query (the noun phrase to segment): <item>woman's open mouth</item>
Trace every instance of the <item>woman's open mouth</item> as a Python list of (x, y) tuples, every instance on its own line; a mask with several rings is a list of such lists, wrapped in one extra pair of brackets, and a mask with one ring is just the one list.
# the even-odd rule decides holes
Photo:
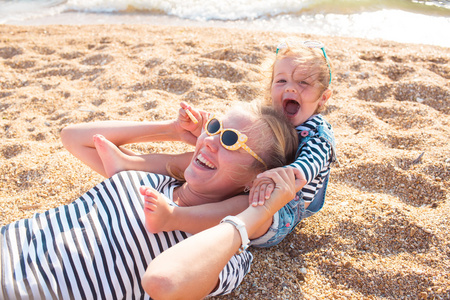
[(211, 169), (214, 170), (216, 169), (216, 167), (204, 157), (203, 158), (202, 154), (199, 154), (196, 158), (195, 160), (196, 164), (197, 164), (205, 168)]

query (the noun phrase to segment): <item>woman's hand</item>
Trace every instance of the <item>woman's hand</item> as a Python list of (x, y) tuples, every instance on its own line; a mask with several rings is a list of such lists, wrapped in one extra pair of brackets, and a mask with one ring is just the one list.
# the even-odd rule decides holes
[(176, 124), (178, 125), (177, 131), (179, 131), (180, 139), (185, 142), (189, 144), (195, 145), (197, 138), (201, 133), (204, 125), (207, 121), (208, 117), (208, 113), (204, 111), (195, 109), (189, 105), (185, 102), (181, 102), (180, 105), (179, 113)]

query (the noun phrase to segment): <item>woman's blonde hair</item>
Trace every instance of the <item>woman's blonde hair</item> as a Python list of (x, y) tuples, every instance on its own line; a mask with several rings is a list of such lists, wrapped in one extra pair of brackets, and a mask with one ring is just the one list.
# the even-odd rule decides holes
[[(254, 102), (250, 107), (252, 112), (255, 116), (256, 121), (252, 124), (251, 129), (259, 133), (256, 137), (252, 137), (252, 139), (256, 139), (256, 150), (265, 162), (268, 170), (270, 169), (287, 165), (294, 161), (296, 152), (298, 145), (298, 137), (295, 129), (283, 113), (277, 111), (270, 106), (263, 105), (259, 102)], [(256, 160), (252, 168), (258, 169), (258, 164), (260, 165), (259, 169), (263, 172), (266, 168), (261, 168), (262, 164), (257, 161)]]
[[(330, 88), (332, 72), (333, 72), (333, 67), (331, 61), (325, 57), (321, 49), (319, 48), (311, 48), (305, 45), (304, 42), (294, 38), (289, 38), (282, 43), (283, 47), (277, 48), (276, 59), (271, 63), (269, 68), (271, 73), (270, 81), (268, 83), (267, 94), (265, 100), (266, 105), (272, 105), (271, 92), (272, 85), (274, 78), (274, 68), (277, 62), (286, 58), (293, 58), (298, 68), (304, 68), (310, 71), (310, 76), (316, 76), (318, 82), (322, 87), (322, 93), (326, 90)], [(324, 110), (325, 106), (318, 106), (318, 107), (315, 113), (318, 113)]]
[[(251, 147), (263, 160), (267, 164), (267, 169), (262, 163), (255, 159), (253, 163), (249, 166), (243, 166), (243, 171), (249, 172), (253, 171), (257, 174), (266, 170), (287, 165), (294, 161), (298, 143), (298, 137), (296, 131), (284, 115), (269, 106), (261, 105), (261, 101), (252, 101), (254, 102), (242, 104), (238, 106), (234, 106), (230, 113), (234, 110), (238, 112), (247, 112), (253, 121), (251, 125), (241, 130), (241, 132), (247, 135), (251, 134)], [(180, 181), (184, 181), (184, 177), (178, 166), (167, 164), (166, 169), (170, 175)]]

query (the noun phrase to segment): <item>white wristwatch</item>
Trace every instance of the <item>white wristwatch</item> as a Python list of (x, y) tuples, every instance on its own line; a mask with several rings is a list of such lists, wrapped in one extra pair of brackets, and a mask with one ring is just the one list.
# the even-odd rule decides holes
[(248, 234), (246, 229), (245, 224), (242, 220), (235, 216), (228, 216), (223, 219), (222, 219), (220, 223), (224, 223), (225, 222), (230, 223), (236, 227), (240, 234), (242, 243), (241, 246), (238, 251), (237, 254), (239, 254), (246, 250), (249, 246), (250, 241), (248, 237)]

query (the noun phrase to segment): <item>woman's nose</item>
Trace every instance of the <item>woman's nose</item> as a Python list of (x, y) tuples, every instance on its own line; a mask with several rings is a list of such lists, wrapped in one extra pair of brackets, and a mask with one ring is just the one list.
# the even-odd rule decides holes
[(206, 135), (206, 137), (204, 139), (204, 145), (208, 148), (213, 152), (217, 152), (218, 148), (219, 146), (220, 148), (220, 135), (218, 134), (214, 135)]

